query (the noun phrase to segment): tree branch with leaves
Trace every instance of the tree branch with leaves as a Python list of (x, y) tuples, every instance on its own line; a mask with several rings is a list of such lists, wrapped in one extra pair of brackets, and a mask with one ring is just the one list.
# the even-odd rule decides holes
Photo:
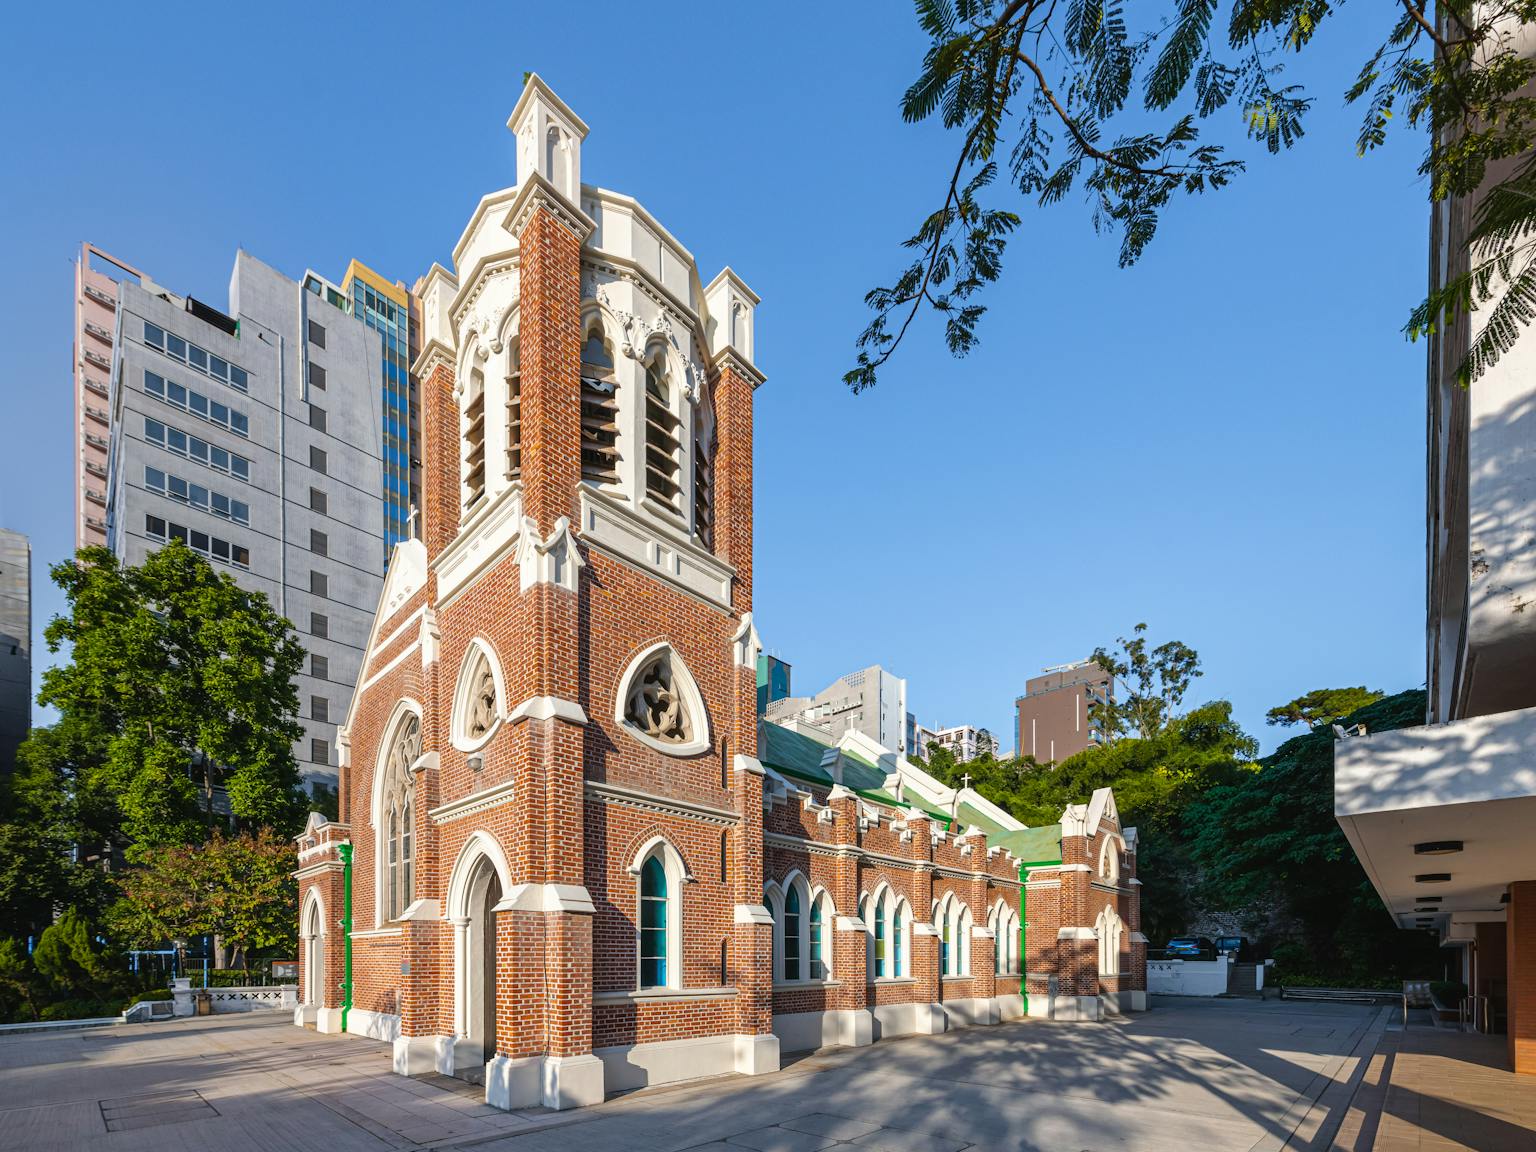
[[(1134, 265), (1155, 236), (1162, 213), (1174, 200), (1226, 187), (1246, 166), (1218, 136), (1222, 114), (1237, 112), (1231, 136), (1256, 141), (1274, 155), (1301, 140), (1313, 97), (1283, 79), (1286, 62), (1310, 45), (1338, 5), (1324, 0), (1231, 0), (1224, 31), (1218, 25), (1218, 0), (1170, 0), (1133, 31), (1123, 0), (915, 0), (916, 16), (930, 46), (900, 108), (908, 123), (939, 116), (962, 140), (940, 203), (904, 244), (915, 255), (892, 282), (865, 296), (873, 315), (857, 341), (857, 362), (843, 379), (855, 393), (871, 387), (925, 308), (941, 317), (949, 351), (962, 357), (976, 345), (986, 308), (979, 293), (1001, 277), (1008, 243), (1022, 221), (1016, 211), (988, 203), (1005, 152), (1009, 186), (1042, 207), (1083, 191), (1095, 231), (1118, 233), (1120, 266)], [(1431, 334), (1460, 317), (1485, 313), (1456, 375), (1466, 385), (1498, 361), (1536, 313), (1536, 98), (1527, 91), (1536, 69), (1521, 38), (1521, 26), (1536, 19), (1536, 0), (1443, 0), (1433, 19), (1422, 0), (1401, 0), (1400, 9), (1345, 96), (1365, 108), (1358, 144), (1361, 155), (1383, 144), (1397, 110), (1407, 127), (1431, 134), (1421, 170), (1436, 201), (1482, 189), (1491, 165), (1502, 165), (1497, 184), (1482, 193), (1467, 241), (1467, 267), (1438, 284), (1410, 316), (1404, 330), (1412, 338)], [(1136, 129), (1109, 136), (1115, 125), (1128, 123)]]

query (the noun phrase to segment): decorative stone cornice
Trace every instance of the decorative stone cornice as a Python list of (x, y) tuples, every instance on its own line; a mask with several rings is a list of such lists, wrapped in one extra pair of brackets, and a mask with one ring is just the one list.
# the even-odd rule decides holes
[(453, 801), (449, 802), (429, 811), (429, 817), (437, 824), (441, 824), (483, 811), (496, 806), (510, 799), (513, 793), (513, 785), (511, 781), (506, 781)]
[(538, 173), (531, 173), (520, 188), (503, 220), (503, 228), (513, 236), (519, 238), (536, 209), (542, 208), (567, 229), (582, 244), (596, 229), (596, 223), (558, 191), (552, 183)]
[(734, 371), (750, 382), (754, 390), (766, 382), (766, 376), (732, 347), (728, 347), (715, 354), (713, 367), (716, 373), (722, 373), (727, 370)]
[(452, 349), (436, 338), (429, 340), (418, 355), (417, 360), (410, 371), (423, 380), (427, 380), (438, 367), (446, 367), (453, 371), (456, 362)]
[(563, 719), (572, 724), (584, 726), (588, 721), (585, 711), (578, 703), (553, 696), (539, 696), (526, 699), (513, 708), (508, 717), (508, 724), (515, 724), (525, 720), (546, 720), (556, 718)]
[(740, 821), (735, 812), (658, 795), (603, 782), (589, 781), (584, 785), (586, 794), (605, 802), (640, 811), (695, 820), (719, 826), (734, 826)]

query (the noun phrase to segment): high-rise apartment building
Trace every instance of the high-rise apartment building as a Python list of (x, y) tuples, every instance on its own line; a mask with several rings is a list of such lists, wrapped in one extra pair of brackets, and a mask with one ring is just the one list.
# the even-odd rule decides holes
[(30, 726), (31, 694), (31, 551), (28, 536), (0, 528), (0, 776), (11, 771), (17, 747), (26, 738)]
[(276, 610), (291, 621), (309, 653), (297, 684), (304, 735), (294, 751), (308, 782), (335, 785), (337, 766), (335, 731), (350, 705), (382, 580), (383, 517), (380, 447), (381, 365), (377, 333), (341, 306), (240, 251), (231, 277), (228, 314), (143, 279), (119, 284), (106, 516), (108, 543), (122, 560), (133, 565), (170, 539), (182, 540), (248, 588), (265, 593)]
[(75, 404), (75, 548), (106, 544), (106, 510), (107, 464), (111, 411), (111, 379), (120, 283), (139, 283), (140, 273), (90, 244), (85, 242), (75, 263), (74, 341), (71, 349)]
[(764, 715), (771, 703), (790, 697), (792, 665), (763, 651), (757, 657), (757, 709), (759, 717)]
[(355, 259), (349, 265), (340, 290), (350, 302), (352, 313), (378, 334), (382, 347), (382, 385), (380, 418), (384, 515), (384, 561), (386, 565), (396, 543), (415, 535), (412, 511), (420, 508), (421, 477), (419, 383), (409, 370), (418, 352), (419, 302), (402, 283), (392, 283)]
[(769, 704), (766, 710), (767, 720), (789, 727), (805, 727), (836, 739), (847, 731), (860, 731), (883, 746), (904, 755), (909, 751), (908, 737), (907, 682), (876, 665), (842, 676), (813, 697), (787, 697)]
[(964, 763), (982, 756), (996, 757), (998, 744), (989, 730), (969, 725), (939, 728), (931, 734), (931, 743), (935, 743), (949, 751), (957, 762)]
[(1114, 700), (1114, 677), (1091, 659), (1047, 669), (1026, 682), (1026, 694), (1016, 699), (1016, 746), (1018, 756), (1030, 756), (1041, 763), (1058, 763), (1079, 752), (1104, 743), (1107, 737), (1090, 712), (1091, 705)]

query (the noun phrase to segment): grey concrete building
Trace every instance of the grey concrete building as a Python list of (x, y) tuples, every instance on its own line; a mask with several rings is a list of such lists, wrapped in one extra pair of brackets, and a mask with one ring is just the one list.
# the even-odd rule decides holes
[(171, 538), (182, 539), (248, 588), (263, 592), (305, 642), (309, 660), (297, 684), (304, 735), (294, 751), (308, 782), (336, 785), (336, 727), (347, 711), (382, 584), (383, 510), (381, 495), (379, 338), (354, 316), (242, 251), (231, 275), (228, 315), (148, 281), (122, 283), (117, 319), (107, 517), (109, 545), (124, 562), (135, 564)]
[(904, 755), (909, 752), (907, 681), (875, 665), (843, 676), (813, 697), (791, 696), (768, 703), (766, 710), (766, 720), (816, 736), (818, 732), (835, 740), (849, 730), (860, 731), (886, 748)]
[(11, 771), (17, 747), (27, 736), (30, 725), (31, 703), (31, 551), (28, 536), (0, 528), (0, 775)]

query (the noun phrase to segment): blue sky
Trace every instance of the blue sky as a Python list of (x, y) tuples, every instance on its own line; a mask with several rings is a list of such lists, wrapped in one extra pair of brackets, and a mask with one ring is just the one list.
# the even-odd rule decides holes
[(925, 724), (983, 723), (1012, 746), (1012, 699), (1040, 667), (1083, 657), (1145, 619), (1156, 642), (1174, 636), (1199, 649), (1206, 672), (1192, 696), (1231, 698), (1244, 725), (1272, 746), (1263, 711), (1313, 687), (1364, 683), (1394, 691), (1423, 683), (1424, 352), (1399, 333), (1426, 280), (1427, 207), (1416, 136), (1363, 160), (1352, 147), (1358, 118), (1340, 96), (1379, 32), (1363, 5), (1349, 8), (1295, 73), (1319, 98), (1304, 142), (1286, 157), (1259, 155), (1234, 188), (1173, 207), (1140, 266), (1118, 270), (1115, 239), (1095, 236), (1081, 199), (1042, 210), (1026, 204), (975, 353), (950, 359), (933, 325), (920, 325), (874, 391), (855, 398), (840, 384), (865, 317), (861, 296), (900, 267), (899, 243), (941, 198), (956, 142), (935, 125), (904, 125), (897, 108), (925, 47), (907, 2), (873, 4), (480, 5), (30, 5), (9, 18), (15, 52), (0, 78), (6, 175), (0, 182), (0, 311), (7, 337), (0, 523), (33, 537), (35, 631), (63, 606), (45, 571), (72, 548), (70, 338), (73, 255), (89, 239), (177, 290), (222, 303), (238, 246), (296, 277), (307, 266), (339, 278), (351, 256), (407, 283), (448, 255), (479, 195), (513, 182), (513, 140), (504, 126), (526, 70), (538, 71), (589, 124), (583, 178), (638, 197), (695, 255), (706, 281), (727, 262), (759, 293), (756, 560), (756, 612), (766, 645), (793, 664), (796, 689), (814, 691), (843, 672), (877, 662), (910, 680), (910, 703)]

